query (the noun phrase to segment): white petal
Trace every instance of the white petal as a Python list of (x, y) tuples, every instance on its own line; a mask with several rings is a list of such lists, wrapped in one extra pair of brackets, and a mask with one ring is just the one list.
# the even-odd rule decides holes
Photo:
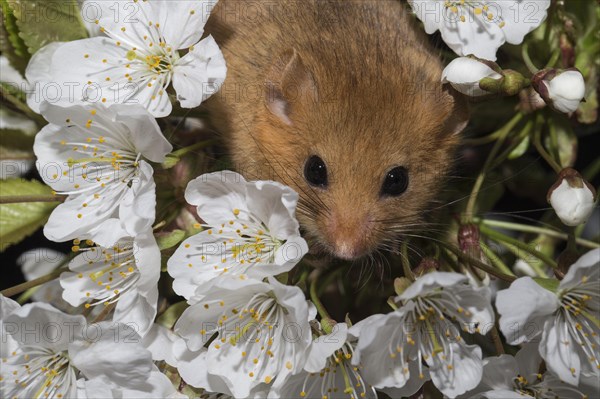
[(203, 35), (203, 28), (212, 10), (216, 4), (218, 0), (194, 0), (196, 1), (180, 0), (176, 1), (170, 0), (160, 0), (151, 2), (153, 12), (162, 27), (161, 32), (168, 44), (176, 48), (181, 49), (187, 48), (197, 43)]
[(515, 356), (515, 359), (517, 363), (519, 372), (522, 375), (528, 375), (537, 374), (540, 370), (540, 364), (542, 363), (542, 359), (540, 355), (537, 342), (534, 342), (523, 345), (519, 351)]
[(298, 234), (299, 225), (295, 218), (295, 213), (298, 200), (298, 194), (290, 188), (279, 183), (268, 181), (258, 181), (249, 183), (247, 188), (248, 192), (248, 206), (251, 210), (269, 229), (271, 234), (282, 240)]
[(212, 36), (209, 36), (193, 47), (195, 48), (182, 58), (178, 60), (174, 68), (173, 81), (173, 86), (177, 94), (177, 98), (183, 108), (195, 108), (208, 98), (219, 90), (226, 76), (227, 70), (224, 58), (222, 53)]
[(54, 83), (51, 71), (51, 61), (56, 50), (64, 44), (61, 42), (53, 42), (43, 47), (32, 56), (25, 72), (25, 76), (29, 84), (29, 91), (27, 94), (27, 104), (35, 113), (40, 113), (40, 106), (42, 102), (57, 98), (61, 98), (63, 95), (61, 87)]
[(559, 285), (559, 289), (568, 288), (574, 288), (584, 280), (595, 281), (600, 277), (600, 249), (598, 248), (589, 251), (578, 259), (569, 269), (565, 276)]
[(442, 4), (436, 0), (408, 0), (408, 2), (411, 6), (415, 14), (424, 24), (425, 30), (427, 34), (432, 34), (439, 29), (442, 17)]
[(6, 358), (19, 347), (18, 343), (9, 333), (10, 331), (14, 331), (18, 329), (18, 325), (14, 324), (6, 329), (3, 321), (13, 312), (20, 308), (20, 305), (15, 301), (0, 294), (0, 338), (2, 341), (2, 345), (0, 345), (0, 358)]
[(142, 295), (135, 289), (129, 290), (119, 297), (113, 316), (113, 321), (126, 324), (142, 337), (144, 337), (152, 326), (157, 313), (158, 287)]
[(319, 337), (312, 342), (304, 369), (309, 372), (317, 373), (324, 369), (327, 363), (327, 359), (331, 356), (347, 342), (348, 326), (344, 323), (338, 323), (333, 327), (333, 331), (329, 334)]
[(398, 298), (402, 300), (408, 300), (439, 287), (450, 287), (458, 284), (467, 281), (467, 277), (461, 274), (446, 272), (432, 272), (424, 275), (420, 277), (403, 292)]
[(479, 58), (495, 61), (497, 49), (505, 43), (505, 37), (503, 31), (496, 23), (490, 23), (478, 17), (474, 17), (473, 21), (464, 22), (456, 22), (456, 18), (449, 18), (447, 15), (443, 20), (440, 30), (443, 39), (446, 44), (460, 56), (474, 55)]
[(504, 354), (497, 357), (489, 357), (483, 360), (483, 373), (481, 383), (482, 388), (488, 388), (486, 389), (477, 389), (477, 391), (491, 390), (500, 390), (504, 389), (509, 390), (513, 387), (513, 380), (519, 372), (518, 363), (514, 357), (509, 355)]
[(502, 29), (508, 43), (513, 44), (521, 44), (525, 35), (532, 31), (543, 23), (547, 15), (547, 10), (551, 2), (550, 0), (517, 0), (510, 2), (497, 2), (493, 3), (499, 10), (503, 18), (505, 25)]
[(47, 248), (38, 248), (24, 252), (17, 260), (17, 264), (21, 266), (23, 273), (28, 281), (44, 276), (50, 273), (62, 264), (66, 258), (66, 254)]
[(101, 378), (106, 384), (134, 388), (146, 382), (149, 374), (152, 369), (152, 354), (141, 345), (141, 339), (133, 329), (123, 324), (107, 322), (102, 322), (88, 327), (87, 332), (84, 336), (85, 340), (77, 340), (69, 344), (69, 356), (73, 365), (83, 373), (88, 379)]
[(579, 344), (568, 332), (565, 320), (560, 320), (558, 316), (556, 319), (550, 319), (543, 325), (542, 338), (539, 344), (539, 351), (549, 370), (561, 379), (569, 384), (577, 386), (579, 382), (579, 378), (581, 371), (581, 360), (577, 348), (574, 346)]
[(448, 370), (446, 362), (443, 361), (434, 363), (429, 358), (427, 361), (431, 378), (435, 386), (448, 397), (453, 398), (466, 392), (476, 387), (481, 380), (483, 371), (482, 355), (481, 348), (475, 345), (468, 345), (451, 343), (453, 356), (453, 370)]
[(105, 399), (114, 397), (113, 387), (108, 386), (107, 384), (100, 379), (95, 379), (87, 380), (82, 378), (77, 381), (78, 389), (78, 398), (85, 399)]
[(164, 136), (154, 117), (143, 107), (139, 105), (123, 104), (115, 104), (109, 107), (109, 111), (114, 115), (115, 122), (126, 126), (126, 130), (136, 153), (140, 153), (146, 159), (153, 162), (160, 163), (164, 161), (166, 156), (173, 150), (172, 146)]
[[(370, 327), (361, 329), (359, 340), (355, 351), (360, 355), (352, 358), (352, 364), (360, 364), (364, 377), (368, 383), (379, 389), (387, 387), (401, 388), (405, 386), (411, 377), (418, 380), (420, 379), (418, 375), (410, 375), (410, 367), (406, 371), (398, 359), (400, 354), (392, 357), (390, 353), (390, 345), (389, 341), (394, 338), (393, 334), (398, 330), (400, 326), (404, 321), (402, 310), (398, 310), (382, 317), (374, 317), (366, 319), (370, 322), (364, 325)], [(411, 358), (411, 354), (405, 352), (402, 356), (407, 358)], [(420, 381), (425, 382), (425, 377)]]
[[(82, 6), (82, 12), (85, 18), (89, 20), (93, 18), (98, 20), (97, 26), (104, 29), (106, 33), (110, 33), (114, 37), (130, 47), (144, 48), (148, 45), (143, 39), (144, 35), (149, 36), (149, 19), (152, 20), (155, 16), (149, 2), (140, 1), (135, 3), (131, 0), (116, 0), (112, 2), (98, 2), (94, 0), (85, 0)], [(125, 32), (121, 29), (126, 27)]]
[(167, 364), (177, 368), (177, 360), (175, 356), (174, 347), (175, 343), (182, 340), (170, 330), (158, 324), (154, 324), (148, 332), (143, 338), (142, 345), (152, 353), (152, 357), (154, 361), (160, 361), (164, 360)]
[(122, 399), (156, 398), (173, 399), (187, 399), (187, 396), (177, 392), (170, 379), (166, 375), (155, 369), (150, 374), (147, 382), (131, 389), (121, 388), (119, 393), (122, 395)]
[(499, 324), (502, 332), (509, 344), (514, 345), (530, 341), (540, 333), (545, 319), (551, 315), (559, 306), (559, 302), (556, 295), (544, 289), (536, 283), (529, 277), (523, 277), (514, 281), (508, 289), (499, 291), (496, 300), (496, 307), (500, 315)]
[(199, 216), (209, 225), (218, 225), (234, 217), (233, 210), (238, 208), (242, 211), (247, 211), (246, 202), (246, 180), (240, 175), (234, 172), (228, 171), (221, 171), (203, 175), (189, 182), (185, 194), (185, 199), (189, 204), (197, 206)]
[[(123, 102), (132, 90), (125, 90), (124, 85), (127, 81), (125, 74), (132, 72), (125, 67), (130, 62), (126, 57), (128, 49), (123, 46), (117, 46), (114, 40), (104, 37), (94, 37), (65, 43), (55, 49), (51, 59), (39, 60), (50, 64), (48, 74), (52, 79), (42, 83), (48, 86), (58, 85), (61, 96), (57, 101), (51, 98), (42, 91), (42, 98), (51, 103), (64, 106), (76, 104), (82, 102), (109, 104)], [(115, 82), (123, 82), (119, 87), (115, 86)]]
[[(22, 307), (11, 312), (4, 320), (4, 328), (12, 323), (20, 328), (15, 331), (6, 330), (15, 340), (24, 345), (33, 345), (48, 348), (54, 351), (62, 351), (66, 350), (69, 343), (81, 337), (81, 333), (87, 324), (85, 318), (80, 315), (69, 315), (62, 312), (45, 303), (38, 302), (33, 304), (27, 304)], [(43, 336), (42, 329), (35, 326), (45, 326)], [(32, 334), (27, 334), (26, 331), (37, 331)]]
[[(114, 208), (107, 207), (99, 212), (94, 212), (92, 207), (87, 207), (93, 211), (86, 214), (82, 211), (84, 203), (90, 202), (88, 197), (78, 196), (79, 197), (69, 198), (66, 201), (55, 208), (44, 228), (44, 233), (47, 238), (53, 241), (60, 242), (68, 241), (78, 238), (89, 238), (93, 237), (94, 241), (105, 246), (109, 246), (119, 239), (128, 234), (121, 227), (120, 221), (112, 216), (116, 216)], [(105, 197), (106, 205), (116, 204), (118, 192), (110, 197)]]
[(134, 256), (137, 268), (139, 269), (140, 275), (140, 279), (137, 284), (139, 290), (143, 293), (150, 291), (156, 288), (160, 277), (161, 267), (161, 254), (155, 238), (151, 229), (148, 230), (135, 237), (134, 242)]
[(478, 96), (491, 94), (479, 87), (479, 81), (484, 78), (500, 79), (501, 75), (496, 72), (487, 65), (483, 63), (468, 57), (459, 57), (450, 62), (442, 72), (442, 83), (449, 83), (458, 91), (466, 95), (473, 96)]
[(503, 399), (514, 399), (533, 398), (532, 396), (505, 389), (496, 390), (485, 392), (477, 396), (474, 396), (474, 398)]
[(155, 218), (156, 196), (155, 190), (156, 186), (153, 177), (153, 169), (146, 161), (139, 161), (138, 176), (133, 181), (130, 187), (122, 198), (119, 208), (119, 216), (124, 228), (131, 236), (135, 236), (148, 230), (154, 222)]
[(219, 392), (227, 394), (231, 394), (231, 393), (227, 385), (220, 377), (209, 374), (207, 368), (207, 359), (206, 361), (207, 352), (205, 348), (203, 348), (196, 352), (189, 351), (186, 347), (178, 356), (178, 361), (177, 368), (183, 380), (188, 384), (197, 388), (202, 388), (210, 392)]

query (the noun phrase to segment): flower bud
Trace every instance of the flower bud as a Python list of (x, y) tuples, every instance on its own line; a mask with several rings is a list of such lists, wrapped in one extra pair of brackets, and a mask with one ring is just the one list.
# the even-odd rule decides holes
[(584, 180), (578, 172), (571, 168), (567, 168), (560, 172), (557, 182), (550, 188), (547, 198), (557, 215), (566, 226), (576, 226), (586, 222), (593, 212), (596, 195), (594, 187)]
[(575, 68), (565, 70), (547, 69), (539, 72), (532, 78), (532, 85), (550, 107), (557, 111), (565, 113), (570, 113), (576, 111), (585, 94), (585, 82), (581, 73)]
[(479, 82), (483, 79), (488, 79), (489, 83), (499, 82), (502, 77), (500, 68), (494, 63), (490, 61), (480, 60), (468, 57), (460, 57), (455, 59), (447, 65), (442, 74), (442, 83), (448, 83), (459, 92), (466, 95), (474, 97), (492, 94), (493, 92), (487, 91), (481, 88)]

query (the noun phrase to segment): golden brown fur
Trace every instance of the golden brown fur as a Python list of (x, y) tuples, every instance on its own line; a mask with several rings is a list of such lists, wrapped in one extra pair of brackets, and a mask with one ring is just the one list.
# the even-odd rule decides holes
[[(215, 116), (215, 125), (225, 134), (236, 168), (248, 178), (273, 179), (290, 186), (299, 192), (301, 199), (297, 216), (311, 245), (345, 259), (360, 257), (396, 238), (399, 232), (418, 229), (423, 211), (435, 197), (444, 175), (452, 160), (459, 133), (467, 119), (465, 107), (443, 89), (440, 80), (442, 65), (402, 3), (396, 0), (328, 1), (311, 0), (295, 1), (250, 1), (220, 0), (208, 23), (207, 32), (213, 35), (222, 48), (228, 65), (228, 77), (221, 91), (207, 103)], [(410, 182), (408, 190), (400, 197), (380, 197), (384, 176), (393, 166), (404, 166), (409, 170)], [(325, 189), (310, 187), (303, 177), (305, 160), (312, 155), (319, 155), (327, 165), (330, 185)]]

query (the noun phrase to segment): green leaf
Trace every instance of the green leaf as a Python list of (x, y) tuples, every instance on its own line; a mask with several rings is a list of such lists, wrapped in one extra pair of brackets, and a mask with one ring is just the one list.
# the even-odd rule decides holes
[(185, 237), (186, 235), (185, 231), (181, 230), (175, 230), (168, 233), (162, 233), (156, 234), (156, 239), (160, 250), (168, 249), (173, 247), (180, 243)]
[(21, 130), (13, 129), (0, 129), (0, 147), (2, 147), (19, 150), (31, 152), (33, 145), (34, 141), (34, 137), (28, 134)]
[(49, 43), (58, 41), (65, 42), (86, 38), (88, 34), (80, 15), (80, 9), (76, 2), (69, 0), (55, 0), (51, 1), (43, 0), (12, 0), (8, 3), (14, 15), (19, 32), (19, 36), (27, 46), (29, 54), (33, 54), (41, 48)]
[(12, 66), (23, 74), (26, 68), (30, 55), (24, 42), (19, 36), (19, 32), (17, 27), (15, 18), (7, 0), (0, 0), (0, 7), (2, 23), (0, 25), (0, 50), (4, 56), (6, 56)]
[(188, 306), (187, 301), (182, 301), (170, 306), (167, 310), (158, 317), (157, 323), (169, 329), (173, 327), (178, 319)]
[[(8, 247), (19, 242), (31, 234), (44, 225), (53, 209), (58, 205), (58, 202), (29, 202), (25, 203), (20, 203), (0, 204), (0, 251), (4, 251)], [(53, 192), (49, 187), (37, 181), (29, 181), (21, 179), (0, 180), (0, 198), (11, 196), (50, 196)]]

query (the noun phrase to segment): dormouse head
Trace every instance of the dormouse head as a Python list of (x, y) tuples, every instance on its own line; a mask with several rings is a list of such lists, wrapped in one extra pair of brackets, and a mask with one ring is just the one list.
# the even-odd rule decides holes
[(459, 134), (468, 120), (466, 105), (440, 84), (441, 67), (439, 61), (426, 54), (403, 64), (382, 60), (358, 60), (348, 65), (337, 65), (311, 57), (304, 57), (300, 51), (292, 49), (278, 56), (266, 76), (264, 103), (259, 106), (253, 137), (256, 148), (254, 169), (259, 178), (277, 180), (295, 189), (301, 195), (297, 216), (312, 248), (348, 260), (355, 259), (379, 249), (395, 250), (401, 234), (420, 229), (425, 212), (437, 195), (445, 174), (451, 165)]

